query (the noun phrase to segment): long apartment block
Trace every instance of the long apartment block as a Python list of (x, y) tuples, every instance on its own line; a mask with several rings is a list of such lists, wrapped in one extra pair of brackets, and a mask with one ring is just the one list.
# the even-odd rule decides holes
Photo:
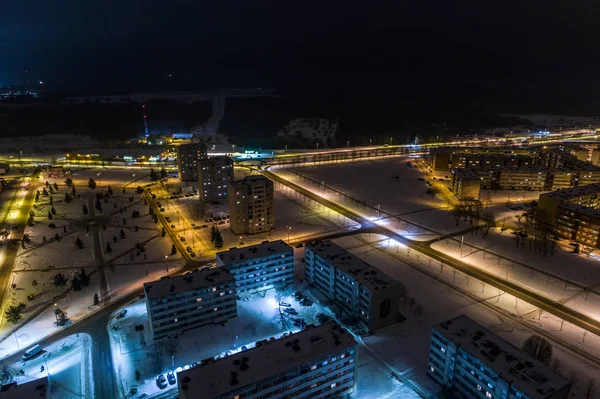
[(560, 190), (540, 195), (537, 207), (536, 218), (543, 226), (552, 229), (554, 233), (562, 238), (573, 240), (589, 246), (600, 247), (600, 183), (596, 183), (565, 190)]
[(216, 265), (228, 268), (235, 279), (238, 294), (247, 294), (272, 288), (279, 285), (286, 285), (292, 283), (294, 279), (294, 259), (293, 248), (280, 239), (276, 241), (265, 241), (260, 244), (239, 248), (234, 247), (227, 251), (216, 253)]
[(177, 335), (187, 330), (209, 324), (220, 323), (230, 318), (237, 316), (237, 301), (236, 284), (233, 274), (226, 268), (219, 269), (197, 270), (175, 277), (165, 277), (157, 281), (144, 284), (144, 290), (147, 310), (149, 317), (152, 334), (154, 339)]
[(563, 377), (553, 372), (550, 368), (539, 362), (469, 318), (463, 315), (432, 327), (427, 375), (452, 393), (452, 397), (470, 399), (565, 399), (569, 396), (570, 382)]
[(260, 399), (264, 398), (279, 399), (309, 399), (341, 398), (353, 392), (356, 378), (356, 342), (350, 334), (334, 322), (330, 322), (317, 326), (310, 325), (303, 331), (274, 340), (259, 341), (254, 348), (216, 360), (210, 359), (203, 361), (201, 365), (178, 373), (177, 378), (180, 399)]
[(400, 284), (376, 268), (369, 264), (330, 241), (320, 241), (306, 245), (305, 253), (306, 279), (324, 296), (335, 305), (339, 317), (343, 320), (356, 320), (371, 331), (379, 329), (394, 323), (398, 320), (398, 306), (401, 294)]

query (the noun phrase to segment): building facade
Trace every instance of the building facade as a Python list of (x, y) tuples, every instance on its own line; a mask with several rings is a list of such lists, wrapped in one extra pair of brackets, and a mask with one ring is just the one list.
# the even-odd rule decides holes
[(463, 169), (452, 169), (452, 189), (459, 199), (479, 199), (480, 190), (482, 182), (481, 183), (481, 178), (476, 172), (468, 168)]
[(432, 332), (427, 373), (434, 380), (445, 388), (451, 391), (453, 397), (469, 399), (526, 399), (565, 399), (569, 396), (570, 385), (569, 381), (553, 372), (550, 368), (529, 356), (472, 320), (463, 315), (434, 326)]
[(398, 321), (398, 307), (402, 292), (401, 285), (382, 272), (330, 241), (321, 241), (308, 244), (305, 249), (305, 268), (306, 279), (324, 296), (336, 306), (339, 319), (353, 320), (357, 321), (369, 330), (374, 331)]
[(198, 169), (199, 195), (200, 201), (205, 202), (225, 201), (227, 198), (229, 183), (234, 180), (234, 173), (233, 160), (226, 156), (217, 156), (215, 157), (205, 158), (198, 160)]
[(228, 187), (228, 195), (230, 219), (230, 227), (233, 233), (237, 235), (244, 235), (255, 234), (272, 231), (275, 226), (275, 221), (273, 209), (274, 201), (274, 187), (273, 182), (263, 176), (248, 176), (243, 179), (231, 182)]
[(207, 158), (207, 146), (203, 143), (192, 143), (188, 144), (176, 146), (177, 154), (178, 176), (181, 181), (198, 181), (198, 160)]
[(335, 323), (331, 321), (318, 326), (309, 325), (305, 330), (276, 339), (266, 340), (257, 342), (255, 347), (217, 360), (209, 359), (195, 367), (178, 373), (177, 378), (180, 399), (212, 398), (217, 399), (257, 399), (261, 398), (282, 399), (324, 399), (345, 397), (353, 392), (356, 379), (356, 343), (351, 334)]
[(147, 310), (152, 334), (154, 339), (170, 336), (176, 336), (184, 331), (204, 325), (222, 322), (237, 315), (237, 296), (235, 280), (232, 274), (225, 268), (218, 269), (196, 270), (177, 277), (165, 277), (160, 280), (144, 284), (144, 290)]
[(217, 265), (229, 269), (235, 279), (238, 294), (247, 294), (272, 288), (277, 286), (291, 284), (294, 279), (294, 259), (293, 248), (280, 239), (276, 241), (266, 241), (260, 244), (239, 248), (231, 248), (230, 250), (217, 253), (216, 258)]

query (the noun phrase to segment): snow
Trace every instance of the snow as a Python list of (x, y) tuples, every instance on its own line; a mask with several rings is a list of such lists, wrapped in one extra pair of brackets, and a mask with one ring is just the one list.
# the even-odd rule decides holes
[[(86, 398), (91, 397), (93, 390), (93, 381), (90, 377), (93, 373), (93, 366), (91, 362), (91, 350), (92, 346), (91, 337), (86, 334), (77, 334), (58, 341), (44, 348), (41, 355), (25, 362), (20, 360), (7, 366), (15, 373), (14, 381), (20, 384), (48, 376), (49, 382), (49, 393), (48, 398), (55, 399), (63, 398), (80, 397)], [(44, 366), (43, 372), (40, 367)]]
[(411, 306), (410, 301), (399, 303), (399, 312), (408, 319), (378, 331), (375, 335), (364, 337), (364, 341), (375, 354), (386, 360), (398, 373), (402, 373), (425, 391), (433, 394), (441, 388), (426, 376), (426, 369), (431, 331), (433, 325), (463, 314), (468, 316), (518, 347), (530, 335), (541, 331), (553, 338), (554, 353), (561, 365), (560, 374), (568, 377), (574, 372), (580, 374), (580, 382), (574, 389), (576, 396), (580, 396), (588, 379), (597, 377), (599, 371), (597, 366), (558, 342), (568, 343), (590, 355), (600, 359), (600, 337), (587, 333), (583, 330), (546, 313), (540, 314), (538, 309), (494, 288), (459, 273), (455, 273), (448, 266), (441, 268), (438, 262), (430, 263), (428, 259), (384, 236), (363, 234), (359, 236), (339, 238), (333, 241), (380, 269), (389, 276), (403, 283), (407, 288), (410, 297), (414, 298), (415, 304)]

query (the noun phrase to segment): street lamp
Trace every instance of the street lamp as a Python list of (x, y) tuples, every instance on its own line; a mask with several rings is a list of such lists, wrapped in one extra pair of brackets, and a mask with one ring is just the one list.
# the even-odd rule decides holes
[(101, 179), (100, 175), (101, 177), (101, 172), (97, 174), (98, 179), (101, 186)]
[(287, 227), (288, 237), (288, 245), (290, 242), (290, 230), (293, 228), (290, 226), (285, 226)]

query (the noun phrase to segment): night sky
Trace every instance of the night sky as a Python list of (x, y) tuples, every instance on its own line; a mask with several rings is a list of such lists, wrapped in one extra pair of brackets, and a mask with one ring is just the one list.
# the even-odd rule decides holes
[(385, 86), (420, 80), (517, 80), (594, 85), (600, 69), (599, 52), (600, 5), (598, 1), (505, 1), (483, 0), (464, 1), (432, 0), (398, 1), (310, 0), (300, 1), (242, 0), (234, 1), (98, 0), (10, 0), (2, 2), (0, 14), (0, 85), (43, 80), (48, 88), (115, 91), (217, 87), (285, 86), (319, 82)]

